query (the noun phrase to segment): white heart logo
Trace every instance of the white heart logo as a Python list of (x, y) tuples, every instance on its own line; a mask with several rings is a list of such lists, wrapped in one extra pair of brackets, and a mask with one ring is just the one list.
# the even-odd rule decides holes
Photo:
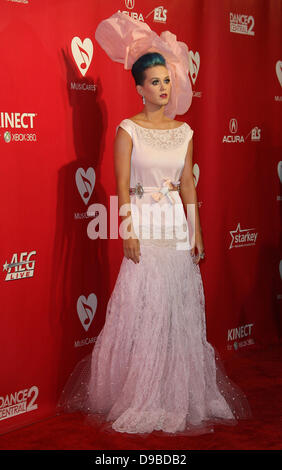
[(281, 184), (282, 182), (282, 161), (279, 161), (278, 164), (277, 168), (278, 174), (280, 181)]
[(198, 164), (194, 164), (193, 169), (194, 180), (195, 186), (196, 187), (198, 183), (200, 171)]
[(91, 39), (87, 38), (82, 42), (79, 37), (74, 37), (71, 42), (71, 48), (74, 59), (77, 65), (80, 72), (84, 77), (90, 65), (93, 55), (93, 44)]
[(193, 51), (190, 50), (189, 53), (189, 71), (192, 82), (193, 82), (194, 85), (199, 71), (200, 63), (200, 56), (198, 52), (197, 51), (194, 55)]
[(276, 62), (276, 72), (278, 79), (280, 83), (280, 86), (282, 86), (282, 60), (281, 62), (280, 60)]
[(75, 177), (77, 188), (86, 206), (87, 204), (93, 191), (95, 184), (95, 173), (94, 169), (91, 167), (89, 168), (88, 168), (86, 172), (85, 172), (83, 168), (78, 168), (76, 172)]
[(92, 322), (96, 312), (97, 304), (97, 299), (96, 295), (92, 293), (92, 294), (89, 295), (87, 301), (85, 296), (83, 295), (80, 296), (77, 301), (77, 312), (82, 325), (86, 332), (88, 330)]

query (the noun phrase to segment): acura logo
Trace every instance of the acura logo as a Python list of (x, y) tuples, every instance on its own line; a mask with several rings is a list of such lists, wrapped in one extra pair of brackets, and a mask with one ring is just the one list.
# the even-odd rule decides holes
[(133, 9), (135, 4), (135, 0), (125, 0), (125, 5), (127, 9)]
[(231, 133), (236, 133), (238, 129), (238, 124), (236, 119), (235, 118), (231, 118), (233, 119), (230, 119), (229, 125), (229, 129)]

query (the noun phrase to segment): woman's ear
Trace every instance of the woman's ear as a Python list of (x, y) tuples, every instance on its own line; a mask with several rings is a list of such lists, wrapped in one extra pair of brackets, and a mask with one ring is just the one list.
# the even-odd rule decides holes
[(142, 97), (143, 95), (142, 87), (139, 85), (136, 86), (137, 93), (141, 95)]

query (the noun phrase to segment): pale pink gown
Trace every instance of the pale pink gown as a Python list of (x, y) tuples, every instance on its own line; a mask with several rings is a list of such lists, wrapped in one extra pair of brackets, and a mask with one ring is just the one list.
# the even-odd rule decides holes
[[(130, 433), (150, 433), (155, 430), (176, 434), (199, 434), (213, 431), (213, 423), (236, 424), (238, 419), (251, 417), (250, 408), (243, 392), (227, 377), (217, 354), (206, 338), (205, 301), (202, 280), (199, 266), (193, 262), (189, 249), (189, 230), (178, 191), (168, 192), (172, 199), (165, 193), (159, 201), (153, 198), (168, 177), (172, 183), (177, 183), (181, 176), (189, 142), (193, 134), (191, 127), (186, 123), (174, 129), (146, 129), (127, 118), (118, 125), (129, 133), (133, 142), (130, 187), (140, 182), (145, 189), (142, 198), (131, 195), (133, 224), (140, 241), (141, 256), (139, 264), (123, 257), (116, 283), (108, 303), (105, 324), (94, 346), (92, 354), (80, 362), (71, 376), (62, 394), (59, 407), (67, 411), (80, 410), (92, 417), (94, 422), (105, 423), (106, 430)], [(143, 204), (156, 209), (149, 221), (142, 211)], [(186, 238), (180, 239), (178, 229), (186, 230)], [(157, 206), (161, 207), (167, 218), (158, 215)]]

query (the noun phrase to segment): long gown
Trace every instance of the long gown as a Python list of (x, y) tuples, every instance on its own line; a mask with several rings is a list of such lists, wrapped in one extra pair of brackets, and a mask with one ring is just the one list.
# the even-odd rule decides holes
[(132, 218), (135, 232), (140, 241), (140, 262), (135, 264), (132, 260), (123, 257), (116, 282), (108, 303), (104, 326), (97, 339), (92, 352), (81, 361), (71, 375), (61, 395), (58, 408), (71, 412), (80, 409), (97, 423), (105, 423), (105, 430), (130, 433), (150, 433), (156, 430), (174, 434), (201, 434), (214, 431), (213, 424), (236, 424), (238, 419), (249, 418), (251, 413), (245, 394), (226, 376), (220, 358), (206, 338), (205, 301), (203, 286), (199, 265), (194, 263), (189, 248), (189, 229), (178, 190), (165, 191), (167, 179), (175, 185), (179, 182), (184, 165), (187, 149), (194, 130), (185, 122), (175, 129), (147, 129), (127, 118), (118, 125), (128, 132), (132, 140), (130, 188), (140, 183), (145, 192), (131, 195)]

